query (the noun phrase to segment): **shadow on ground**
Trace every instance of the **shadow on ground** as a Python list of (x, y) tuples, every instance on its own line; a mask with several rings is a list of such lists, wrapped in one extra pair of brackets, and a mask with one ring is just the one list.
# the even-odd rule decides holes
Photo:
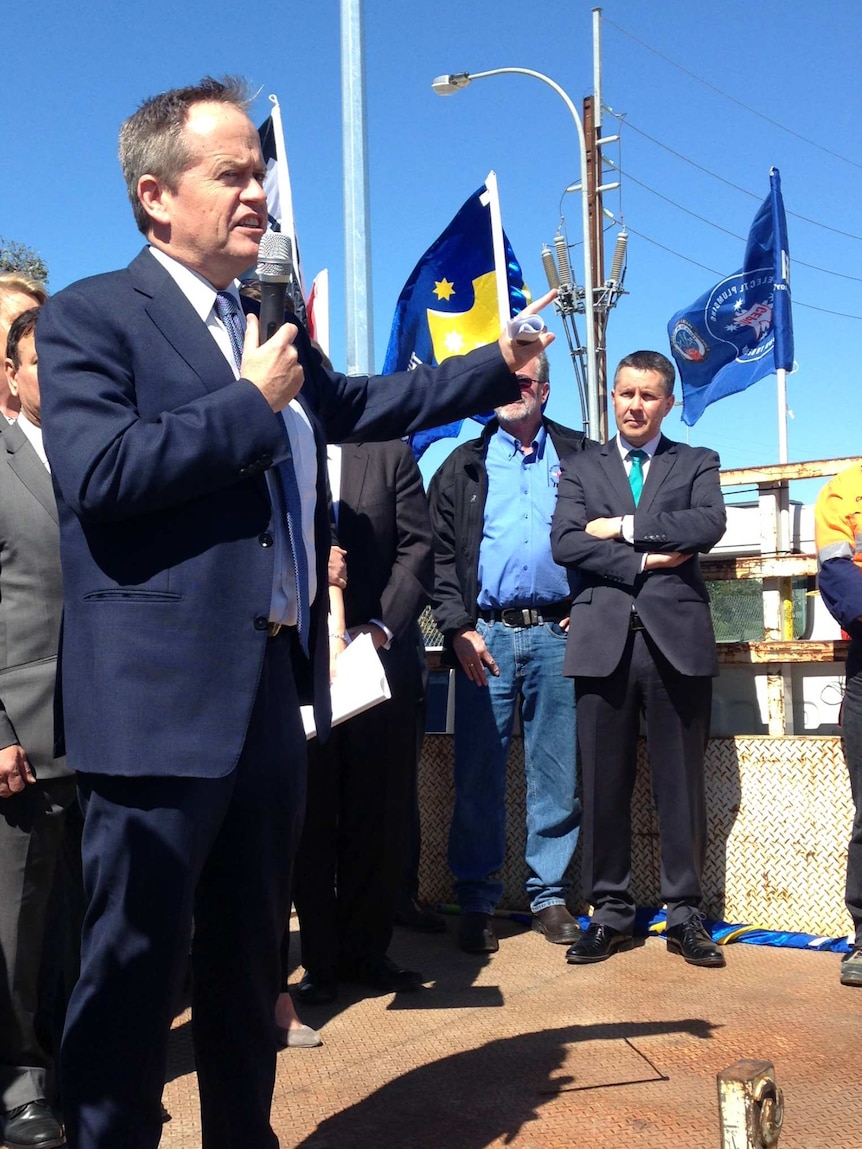
[[(498, 1141), (509, 1143), (529, 1121), (537, 1120), (541, 1108), (552, 1105), (559, 1094), (580, 1088), (574, 1078), (561, 1072), (569, 1045), (591, 1041), (633, 1041), (649, 1035), (678, 1033), (704, 1039), (711, 1037), (713, 1026), (704, 1019), (683, 1019), (678, 1021), (584, 1025), (574, 1025), (495, 1040), (478, 1048), (448, 1056), (405, 1073), (357, 1103), (323, 1121), (314, 1132), (297, 1145), (297, 1149), (377, 1149), (383, 1144), (409, 1149), (440, 1149), (452, 1143), (462, 1149), (481, 1149)], [(668, 1080), (641, 1053), (644, 1081)], [(592, 1083), (580, 1087), (593, 1089), (603, 1087)], [(623, 1082), (606, 1082), (607, 1088)]]

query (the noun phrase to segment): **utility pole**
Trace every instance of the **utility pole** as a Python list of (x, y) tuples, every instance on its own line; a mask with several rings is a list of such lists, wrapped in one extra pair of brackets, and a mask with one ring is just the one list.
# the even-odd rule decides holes
[[(583, 102), (583, 119), (587, 162), (586, 166), (592, 274), (586, 290), (592, 290), (594, 300), (598, 300), (600, 291), (605, 281), (602, 190), (601, 125), (601, 108), (595, 96), (586, 96)], [(598, 400), (598, 426), (593, 433), (604, 443), (608, 437), (607, 370), (606, 334), (607, 324), (607, 312), (595, 307), (593, 316), (596, 381)]]

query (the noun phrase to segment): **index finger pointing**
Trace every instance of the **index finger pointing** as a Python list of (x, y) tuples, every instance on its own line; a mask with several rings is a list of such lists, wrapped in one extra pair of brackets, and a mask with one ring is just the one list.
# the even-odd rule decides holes
[(544, 295), (527, 305), (520, 314), (531, 315), (536, 314), (542, 310), (557, 298), (558, 292), (556, 288), (551, 290)]

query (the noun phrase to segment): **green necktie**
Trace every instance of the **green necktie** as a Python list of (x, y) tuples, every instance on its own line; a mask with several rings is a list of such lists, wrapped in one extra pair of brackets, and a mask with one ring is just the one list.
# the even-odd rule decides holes
[(627, 457), (631, 464), (628, 479), (633, 495), (635, 506), (637, 506), (642, 492), (644, 481), (643, 464), (649, 457), (645, 450), (629, 450)]

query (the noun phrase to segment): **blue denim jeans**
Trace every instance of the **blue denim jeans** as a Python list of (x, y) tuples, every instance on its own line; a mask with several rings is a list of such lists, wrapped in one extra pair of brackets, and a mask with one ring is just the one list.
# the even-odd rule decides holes
[(502, 895), (502, 883), (492, 876), (504, 866), (506, 839), (506, 786), (507, 760), (515, 713), (519, 709), (524, 740), (526, 788), (526, 861), (529, 871), (526, 886), (533, 912), (564, 902), (570, 885), (565, 875), (577, 842), (580, 820), (580, 803), (577, 796), (574, 686), (572, 680), (561, 677), (566, 634), (555, 622), (529, 628), (509, 628), (500, 622), (488, 623), (480, 619), (476, 625), (500, 671), (499, 677), (488, 676), (488, 687), (475, 686), (458, 666), (456, 673), (454, 758), (455, 804), (449, 840), (449, 865), (455, 877), (458, 903), (462, 911), (492, 913)]

